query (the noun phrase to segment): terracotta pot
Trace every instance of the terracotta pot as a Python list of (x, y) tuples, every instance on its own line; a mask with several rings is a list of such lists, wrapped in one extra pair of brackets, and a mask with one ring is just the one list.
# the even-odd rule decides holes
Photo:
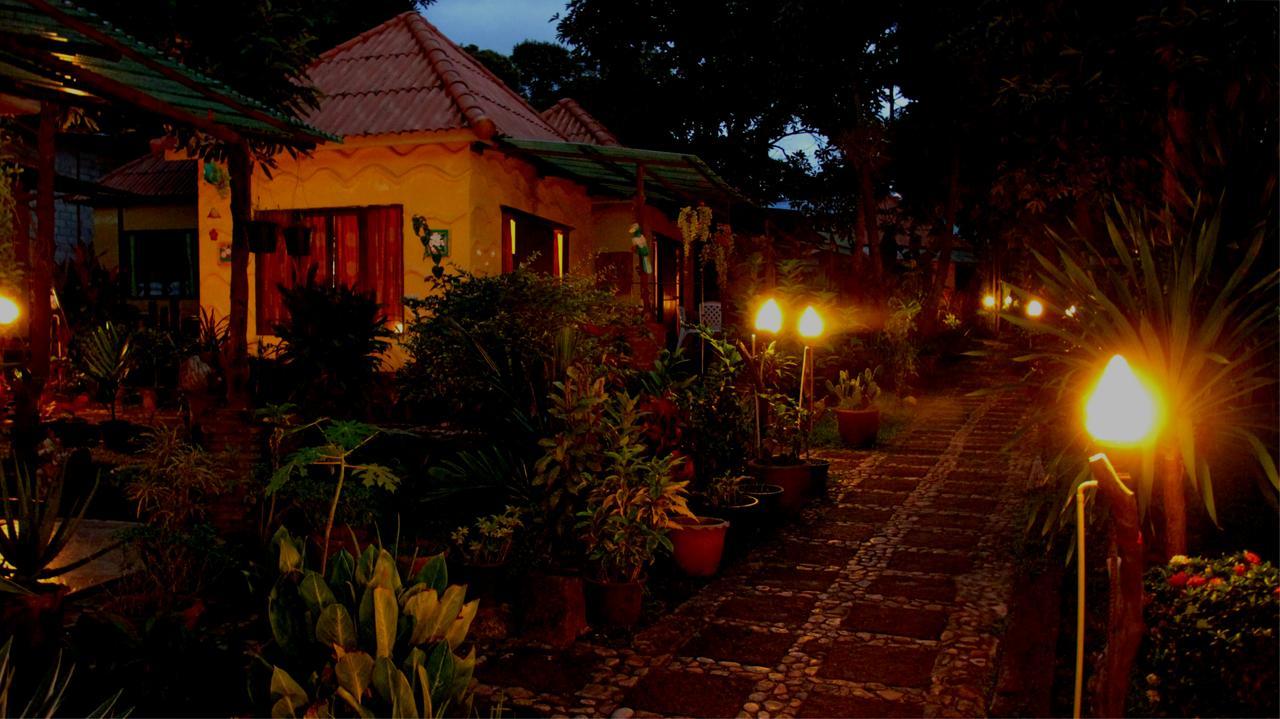
[(839, 433), (844, 443), (851, 447), (863, 447), (873, 445), (876, 440), (880, 425), (880, 411), (874, 408), (861, 410), (835, 409)]
[(779, 502), (779, 508), (785, 514), (791, 514), (802, 508), (811, 490), (812, 480), (812, 473), (809, 465), (803, 462), (794, 464), (766, 464), (752, 462), (748, 465), (751, 472), (764, 483), (777, 485), (783, 489)]
[(668, 530), (668, 537), (671, 541), (673, 558), (677, 566), (685, 575), (693, 577), (705, 577), (712, 576), (717, 572), (724, 550), (727, 532), (730, 526), (729, 522), (712, 517), (700, 517), (696, 519), (678, 518), (674, 520), (679, 526)]
[(809, 459), (804, 462), (810, 468), (811, 476), (811, 492), (814, 497), (819, 498), (824, 498), (827, 496), (830, 462), (826, 460), (814, 459)]
[(625, 582), (615, 582), (599, 581), (588, 579), (586, 583), (586, 595), (589, 619), (594, 623), (614, 627), (627, 627), (636, 624), (641, 616), (643, 604), (643, 583), (639, 581)]

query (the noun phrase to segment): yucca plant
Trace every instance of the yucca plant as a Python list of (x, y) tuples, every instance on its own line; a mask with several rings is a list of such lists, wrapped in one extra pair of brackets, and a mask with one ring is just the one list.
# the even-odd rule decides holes
[(108, 404), (112, 421), (116, 418), (117, 397), (119, 390), (133, 368), (132, 336), (129, 331), (108, 321), (88, 332), (81, 340), (79, 348), (82, 372), (95, 383), (100, 400)]
[(62, 470), (55, 475), (37, 479), (19, 465), (11, 473), (0, 462), (0, 501), (4, 522), (0, 530), (0, 553), (5, 565), (0, 571), (8, 590), (31, 591), (43, 580), (59, 576), (86, 564), (116, 548), (119, 543), (114, 543), (75, 561), (55, 567), (51, 565), (75, 535), (98, 486), (96, 479), (87, 495), (63, 514), (65, 474)]
[[(1186, 480), (1199, 494), (1210, 517), (1217, 523), (1211, 471), (1228, 453), (1244, 453), (1254, 458), (1271, 485), (1265, 492), (1273, 498), (1280, 485), (1270, 448), (1275, 395), (1270, 389), (1277, 381), (1276, 269), (1256, 266), (1268, 236), (1266, 227), (1256, 228), (1250, 236), (1237, 239), (1221, 237), (1221, 216), (1197, 209), (1183, 234), (1170, 225), (1117, 205), (1106, 219), (1106, 238), (1082, 237), (1069, 241), (1054, 235), (1055, 253), (1034, 252), (1041, 291), (1035, 294), (1045, 303), (1045, 319), (1036, 322), (1010, 313), (1001, 317), (1030, 333), (1048, 336), (1049, 342), (1016, 360), (1034, 363), (1058, 398), (1058, 406), (1045, 409), (1059, 413), (1075, 404), (1113, 354), (1122, 354), (1162, 392), (1166, 419), (1158, 444), (1144, 448), (1137, 488), (1143, 513), (1149, 507), (1159, 451), (1176, 459), (1165, 467), (1181, 465), (1183, 476), (1168, 480)], [(1081, 433), (1049, 466), (1073, 487), (1087, 476), (1084, 430), (1076, 420), (1067, 425)]]

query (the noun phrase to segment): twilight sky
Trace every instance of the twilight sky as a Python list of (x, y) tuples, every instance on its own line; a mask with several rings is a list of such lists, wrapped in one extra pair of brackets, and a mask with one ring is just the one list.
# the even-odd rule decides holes
[(425, 17), (458, 45), (474, 44), (483, 49), (490, 49), (507, 54), (517, 42), (527, 39), (555, 41), (555, 25), (550, 20), (552, 16), (563, 11), (566, 4), (564, 0), (437, 0), (425, 10)]

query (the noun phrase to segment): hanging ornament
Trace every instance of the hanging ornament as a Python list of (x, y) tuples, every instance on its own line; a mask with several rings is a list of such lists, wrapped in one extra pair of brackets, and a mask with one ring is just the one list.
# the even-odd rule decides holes
[(650, 250), (648, 242), (641, 230), (639, 224), (634, 224), (630, 225), (631, 240), (641, 261), (642, 270), (646, 274), (652, 274), (653, 270), (649, 258)]

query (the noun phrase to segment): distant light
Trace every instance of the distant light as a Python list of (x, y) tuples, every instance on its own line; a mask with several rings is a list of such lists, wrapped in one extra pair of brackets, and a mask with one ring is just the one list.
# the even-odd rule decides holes
[(1003, 307), (1007, 309), (1013, 304), (1013, 299), (1012, 295), (1005, 295), (1003, 302)]
[(812, 306), (807, 306), (801, 316), (798, 326), (798, 330), (800, 335), (807, 338), (815, 338), (821, 336), (824, 329), (824, 323), (821, 317)]
[(1038, 300), (1033, 299), (1028, 302), (1025, 308), (1025, 312), (1028, 317), (1034, 319), (1041, 317), (1044, 312), (1043, 304)]
[(783, 320), (781, 308), (775, 299), (770, 298), (763, 303), (757, 312), (755, 319), (755, 330), (760, 331), (767, 332), (775, 334), (781, 331)]
[(984, 309), (989, 310), (995, 309), (997, 305), (997, 298), (992, 294), (985, 294), (982, 299), (982, 305)]
[(17, 303), (11, 298), (6, 296), (0, 295), (0, 326), (6, 326), (11, 325), (19, 319), (21, 312)]
[(1159, 422), (1159, 411), (1156, 394), (1139, 379), (1122, 355), (1117, 354), (1110, 359), (1097, 384), (1085, 403), (1085, 425), (1088, 432), (1099, 442), (1116, 445), (1134, 445), (1143, 443), (1152, 438)]
[(1065, 312), (1066, 317), (1074, 318), (1077, 313), (1077, 309), (1076, 305), (1071, 305)]

